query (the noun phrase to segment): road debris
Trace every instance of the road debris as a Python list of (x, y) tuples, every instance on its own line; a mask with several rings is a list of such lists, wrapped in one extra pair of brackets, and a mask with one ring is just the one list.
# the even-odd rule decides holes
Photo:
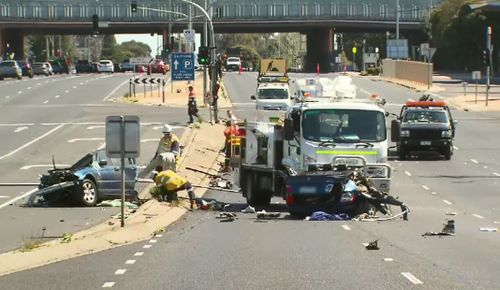
[(244, 209), (240, 211), (243, 213), (256, 213), (256, 212), (255, 208), (249, 205)]
[(279, 218), (281, 214), (280, 213), (276, 213), (270, 212), (269, 213), (264, 210), (257, 212), (257, 218), (260, 219), (272, 219)]
[(220, 222), (231, 222), (238, 218), (237, 217), (236, 213), (230, 212), (222, 212), (216, 217), (219, 219), (221, 219)]
[(222, 210), (227, 207), (229, 205), (223, 202), (220, 202), (215, 199), (211, 198), (196, 198), (195, 201), (198, 207), (199, 208), (203, 210)]
[(378, 246), (378, 240), (373, 241), (368, 243), (364, 243), (366, 249), (369, 250), (379, 250), (380, 248)]
[(497, 232), (498, 229), (496, 228), (485, 227), (481, 227), (480, 230), (480, 231), (485, 232)]
[[(119, 199), (115, 199), (113, 200), (105, 200), (95, 206), (99, 207), (121, 207), (121, 200)], [(125, 202), (124, 205), (126, 208), (133, 209), (137, 209), (138, 207), (136, 204), (128, 202)]]
[(454, 216), (458, 214), (455, 212), (446, 212), (445, 215), (447, 215)]
[(315, 211), (317, 212), (313, 212), (311, 216), (307, 219), (305, 220), (312, 221), (341, 221), (350, 220), (350, 216), (344, 213), (336, 214), (331, 214), (321, 211)]
[(455, 227), (454, 220), (448, 220), (443, 228), (440, 232), (427, 232), (421, 235), (424, 236), (455, 236)]

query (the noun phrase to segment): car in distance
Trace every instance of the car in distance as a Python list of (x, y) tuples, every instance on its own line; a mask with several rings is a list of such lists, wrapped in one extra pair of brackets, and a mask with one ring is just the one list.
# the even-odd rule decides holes
[(110, 60), (101, 60), (97, 68), (99, 73), (103, 72), (107, 72), (112, 73), (114, 72), (114, 66), (112, 61)]
[(149, 64), (150, 70), (153, 73), (159, 73), (166, 74), (166, 73), (169, 69), (168, 65), (167, 65), (160, 59), (156, 59)]
[(238, 57), (228, 57), (227, 62), (226, 60), (226, 65), (225, 67), (227, 71), (239, 71), (241, 67), (241, 59)]
[[(54, 168), (48, 171), (48, 173), (41, 175), (38, 190), (35, 195), (42, 198), (47, 202), (57, 203), (63, 201), (69, 201), (86, 206), (95, 206), (99, 200), (114, 199), (121, 197), (121, 171), (117, 170), (120, 166), (120, 160), (107, 157), (105, 149), (100, 149), (86, 155), (70, 167), (66, 168)], [(137, 177), (137, 168), (135, 159), (129, 158), (125, 160), (125, 192), (127, 196), (134, 198), (138, 195), (135, 189), (135, 185)]]
[(50, 63), (44, 62), (37, 62), (33, 64), (33, 71), (34, 75), (43, 75), (48, 76), (52, 74), (52, 69), (50, 65)]
[(0, 80), (2, 80), (6, 77), (10, 77), (20, 79), (18, 80), (22, 79), (22, 69), (15, 60), (7, 60), (5, 61), (0, 62)]
[(130, 71), (134, 71), (134, 64), (131, 64), (129, 59), (124, 59), (122, 63), (121, 64), (121, 71), (123, 72)]
[(33, 73), (33, 69), (31, 63), (27, 61), (23, 60), (17, 60), (18, 65), (21, 67), (22, 71), (22, 75), (24, 76), (28, 76), (29, 78), (33, 78), (34, 74)]
[(86, 60), (78, 60), (75, 67), (76, 71), (76, 73), (90, 73), (94, 71), (93, 68), (92, 64), (90, 61)]

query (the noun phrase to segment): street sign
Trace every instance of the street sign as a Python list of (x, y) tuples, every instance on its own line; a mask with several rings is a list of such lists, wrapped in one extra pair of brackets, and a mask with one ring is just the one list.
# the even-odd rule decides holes
[(195, 41), (195, 30), (184, 29), (183, 31), (184, 37), (184, 42), (187, 43), (194, 43)]
[(135, 78), (133, 82), (136, 84), (158, 84), (162, 83), (162, 79), (160, 78)]
[(137, 158), (140, 154), (140, 121), (138, 116), (108, 116), (106, 119), (106, 155), (111, 158), (121, 158), (123, 152), (125, 158)]
[(481, 71), (473, 71), (472, 74), (472, 79), (475, 80), (481, 80)]
[(134, 58), (130, 58), (130, 64), (134, 65), (145, 64), (149, 64), (152, 60), (152, 58), (150, 57), (132, 57)]
[(171, 53), (172, 57), (171, 64), (172, 64), (171, 71), (172, 75), (171, 79), (175, 81), (182, 80), (194, 80), (194, 74), (195, 68), (194, 66), (195, 62), (193, 53)]

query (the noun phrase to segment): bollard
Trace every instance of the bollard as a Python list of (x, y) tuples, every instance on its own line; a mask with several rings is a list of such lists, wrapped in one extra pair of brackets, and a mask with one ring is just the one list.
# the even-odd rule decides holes
[(466, 96), (466, 94), (467, 82), (462, 82), (462, 84), (464, 91), (464, 96)]

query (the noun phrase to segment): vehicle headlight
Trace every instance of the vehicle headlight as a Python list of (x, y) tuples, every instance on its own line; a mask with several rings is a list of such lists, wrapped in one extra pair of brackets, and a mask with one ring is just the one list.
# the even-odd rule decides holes
[(350, 191), (347, 191), (342, 193), (340, 200), (341, 203), (346, 203), (354, 201), (355, 197), (354, 193)]
[(386, 178), (388, 175), (388, 169), (384, 166), (369, 166), (364, 169), (366, 175), (373, 178)]
[(410, 135), (410, 131), (408, 130), (401, 130), (401, 132), (400, 136), (403, 137), (409, 137)]
[(305, 154), (303, 158), (304, 162), (304, 165), (316, 163), (318, 161), (314, 158), (306, 155)]
[(450, 138), (452, 135), (452, 134), (451, 130), (446, 130), (442, 131), (442, 137), (446, 138)]

